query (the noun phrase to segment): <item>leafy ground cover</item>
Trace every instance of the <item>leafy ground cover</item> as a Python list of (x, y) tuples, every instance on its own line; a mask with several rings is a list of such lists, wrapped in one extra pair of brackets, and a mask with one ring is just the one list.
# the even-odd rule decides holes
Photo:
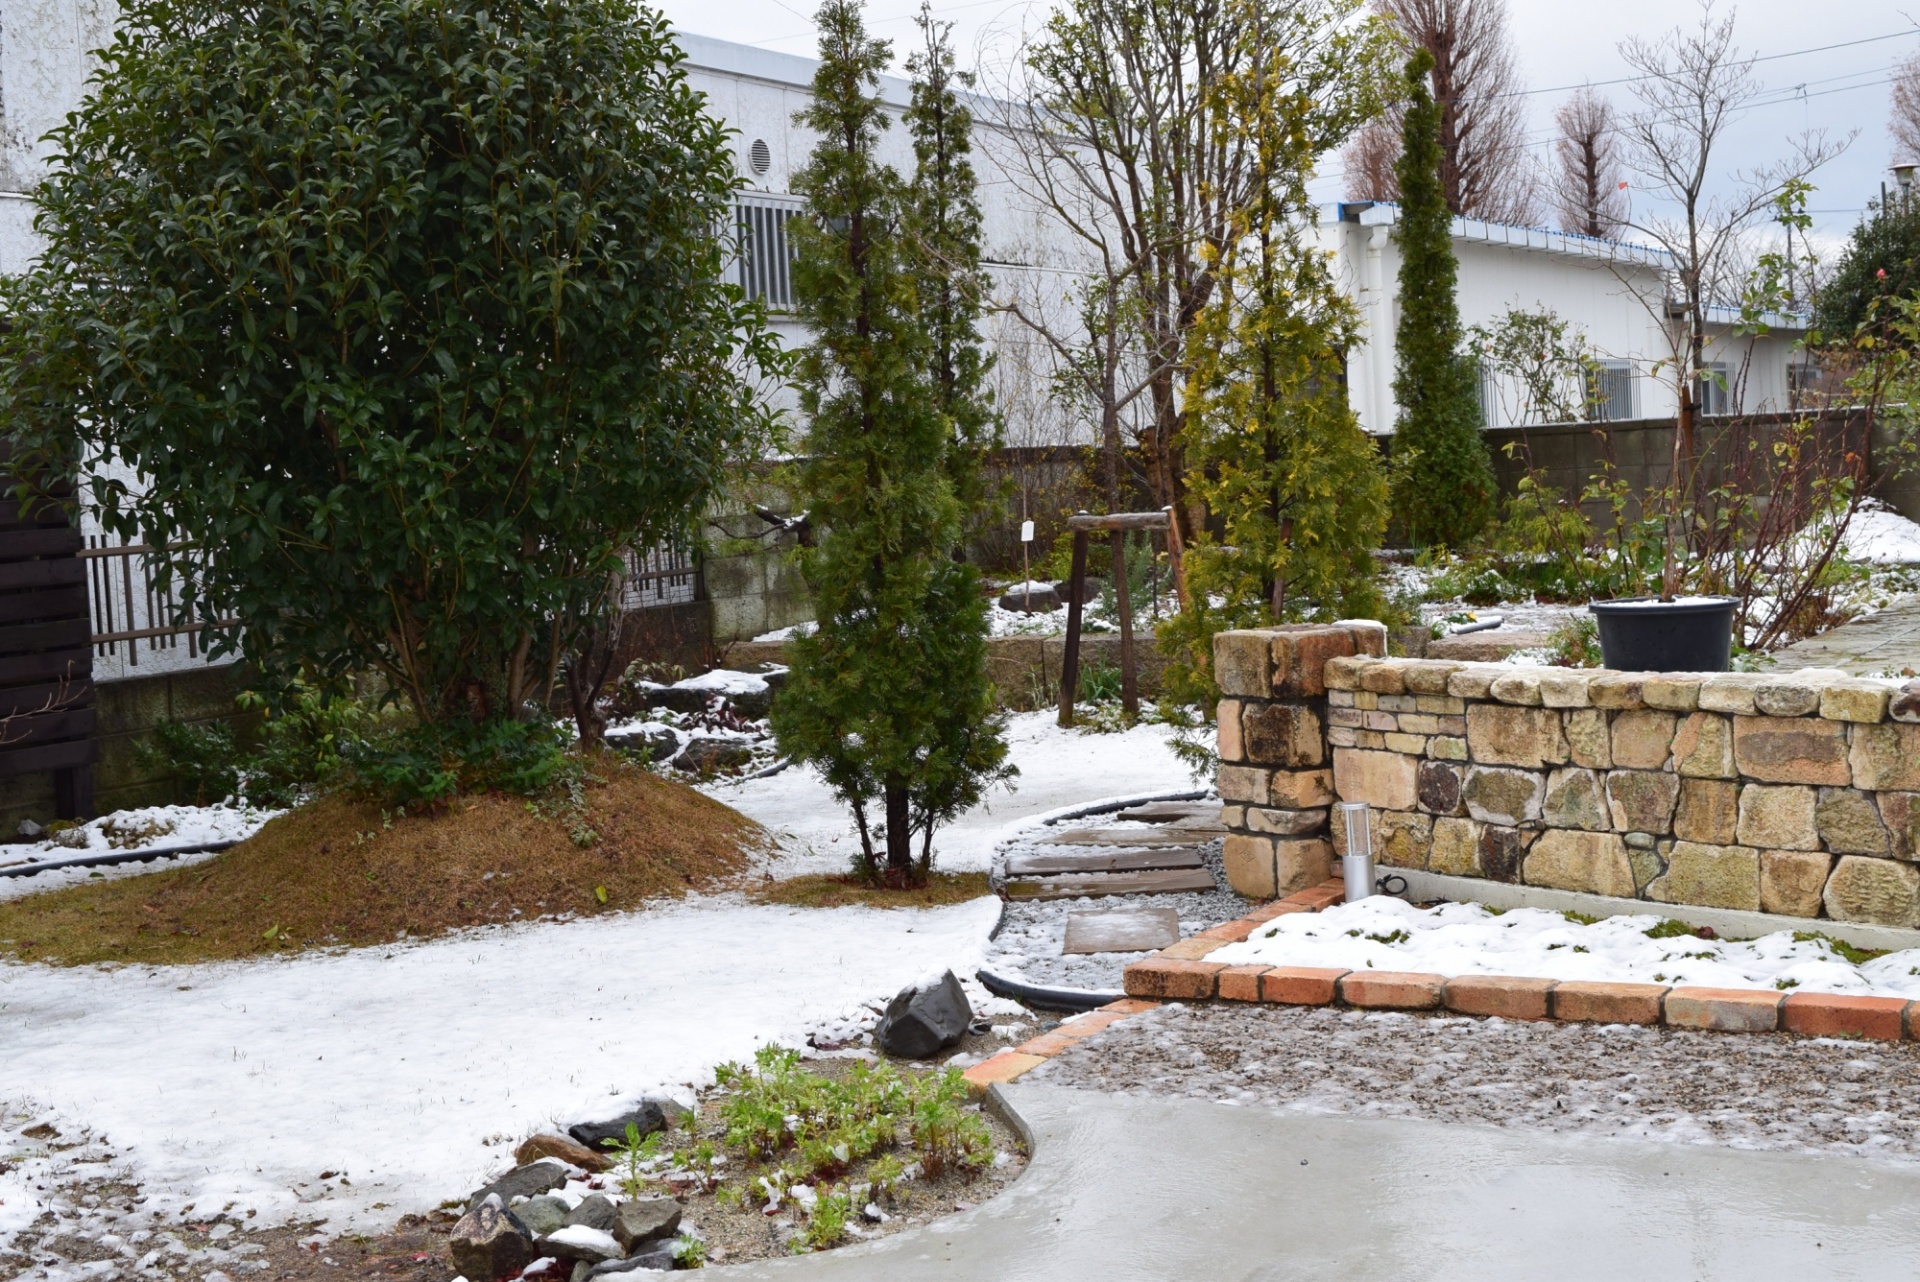
[(682, 1200), (704, 1257), (728, 1262), (823, 1249), (890, 1231), (982, 1199), (1012, 1178), (1024, 1165), (1016, 1136), (968, 1098), (957, 1068), (905, 1066), (859, 1059), (803, 1058), (795, 1051), (766, 1047), (748, 1064), (722, 1064), (696, 1109), (668, 1130), (622, 1144), (607, 1178), (631, 1196), (668, 1194)]
[(135, 878), (100, 880), (0, 905), (0, 951), (27, 960), (74, 964), (97, 962), (188, 963), (249, 957), (316, 947), (375, 945), (503, 922), (630, 909), (646, 900), (719, 886), (742, 870), (766, 836), (759, 826), (718, 801), (610, 756), (594, 765), (563, 807), (498, 792), (459, 797), (433, 813), (398, 813), (346, 792), (328, 793), (268, 823), (255, 836), (206, 863)]

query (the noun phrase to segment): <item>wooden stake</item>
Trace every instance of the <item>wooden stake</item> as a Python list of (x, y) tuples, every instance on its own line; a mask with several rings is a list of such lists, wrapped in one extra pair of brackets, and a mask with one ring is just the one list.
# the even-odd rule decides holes
[(1089, 536), (1085, 529), (1074, 530), (1070, 579), (1069, 611), (1062, 672), (1058, 724), (1063, 727), (1072, 727), (1079, 669), (1079, 647), (1082, 622), (1082, 603), (1085, 593), (1085, 571)]

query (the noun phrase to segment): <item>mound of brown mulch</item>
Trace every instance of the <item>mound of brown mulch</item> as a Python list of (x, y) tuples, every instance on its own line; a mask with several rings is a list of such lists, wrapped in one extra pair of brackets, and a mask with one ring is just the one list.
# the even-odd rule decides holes
[[(256, 836), (205, 863), (136, 877), (85, 884), (0, 904), (0, 951), (27, 960), (74, 964), (101, 962), (183, 963), (240, 958), (310, 947), (374, 945), (488, 924), (573, 914), (590, 915), (635, 907), (649, 899), (720, 887), (744, 869), (765, 840), (765, 831), (736, 811), (685, 786), (609, 758), (594, 768), (600, 780), (586, 787), (584, 815), (547, 814), (523, 798), (498, 794), (459, 798), (440, 814), (388, 815), (378, 805), (344, 794), (327, 795), (267, 824)], [(582, 818), (597, 836), (584, 848), (569, 836)]]

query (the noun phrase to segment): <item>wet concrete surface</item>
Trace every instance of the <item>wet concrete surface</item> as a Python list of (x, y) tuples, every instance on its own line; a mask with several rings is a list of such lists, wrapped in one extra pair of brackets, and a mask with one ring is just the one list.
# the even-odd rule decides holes
[(1411, 1119), (1285, 1114), (1190, 1100), (1129, 1098), (1056, 1086), (1014, 1083), (1002, 1098), (1033, 1135), (1034, 1159), (1025, 1177), (989, 1203), (886, 1240), (819, 1255), (706, 1270), (710, 1276), (853, 1282), (929, 1278), (1016, 1282), (1224, 1279), (1482, 1280), (1565, 1279), (1886, 1279), (1915, 1276), (1920, 1241), (1920, 1167), (1871, 1159), (1600, 1138)]

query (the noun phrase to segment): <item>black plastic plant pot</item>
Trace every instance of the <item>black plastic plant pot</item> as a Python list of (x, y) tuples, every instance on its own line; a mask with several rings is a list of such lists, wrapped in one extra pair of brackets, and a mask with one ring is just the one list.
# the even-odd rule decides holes
[(1604, 664), (1609, 669), (1640, 672), (1724, 672), (1730, 669), (1733, 624), (1738, 600), (1724, 597), (1687, 597), (1665, 602), (1655, 598), (1633, 598), (1590, 603), (1589, 609), (1595, 617)]

